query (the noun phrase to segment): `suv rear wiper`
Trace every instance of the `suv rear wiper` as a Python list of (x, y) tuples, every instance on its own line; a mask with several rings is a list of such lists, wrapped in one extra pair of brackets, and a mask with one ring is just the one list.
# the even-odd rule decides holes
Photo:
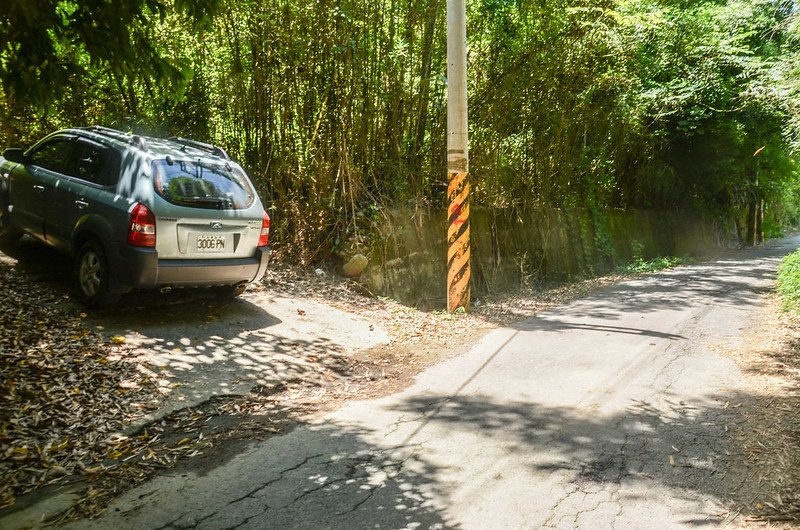
[(183, 197), (181, 198), (172, 198), (175, 202), (188, 205), (201, 205), (206, 208), (223, 209), (223, 208), (227, 201), (225, 199), (204, 197)]

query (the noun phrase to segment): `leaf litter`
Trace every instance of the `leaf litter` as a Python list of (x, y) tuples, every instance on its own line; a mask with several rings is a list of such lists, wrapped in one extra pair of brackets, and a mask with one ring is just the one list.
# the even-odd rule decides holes
[(138, 370), (135, 364), (118, 355), (119, 351), (102, 336), (88, 328), (81, 317), (59, 307), (60, 297), (45, 286), (27, 280), (25, 275), (3, 265), (0, 269), (0, 368), (0, 460), (0, 508), (12, 505), (17, 497), (45, 485), (57, 484), (76, 474), (93, 474), (107, 450), (106, 440), (127, 422), (142, 414), (155, 390), (154, 382)]
[(745, 524), (775, 528), (797, 528), (800, 524), (800, 315), (782, 311), (777, 297), (772, 295), (766, 298), (765, 306), (758, 320), (746, 334), (741, 346), (722, 351), (737, 362), (746, 376), (755, 399), (750, 407), (736, 403), (730, 408), (739, 408), (744, 421), (731, 430), (735, 454), (739, 457), (744, 479), (735, 493), (740, 499), (740, 510), (745, 516)]

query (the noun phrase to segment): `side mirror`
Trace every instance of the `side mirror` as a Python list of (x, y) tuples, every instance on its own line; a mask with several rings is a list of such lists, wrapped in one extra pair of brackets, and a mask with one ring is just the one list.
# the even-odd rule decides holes
[(28, 162), (27, 158), (24, 154), (24, 150), (20, 148), (9, 148), (4, 150), (2, 154), (3, 158), (12, 162), (23, 164)]

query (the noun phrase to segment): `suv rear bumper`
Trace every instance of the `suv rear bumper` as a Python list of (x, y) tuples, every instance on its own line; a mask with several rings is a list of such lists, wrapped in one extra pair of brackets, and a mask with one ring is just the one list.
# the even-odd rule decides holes
[(230, 285), (260, 281), (265, 273), (269, 262), (270, 252), (269, 247), (258, 247), (254, 257), (207, 260), (159, 260), (155, 249), (133, 247), (128, 245), (112, 245), (107, 252), (108, 265), (114, 280), (112, 290), (123, 292), (133, 288), (150, 288), (168, 286), (176, 287)]

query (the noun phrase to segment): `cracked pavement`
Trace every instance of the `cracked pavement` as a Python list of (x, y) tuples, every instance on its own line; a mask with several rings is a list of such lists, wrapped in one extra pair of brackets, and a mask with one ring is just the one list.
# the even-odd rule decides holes
[(674, 528), (720, 527), (732, 522), (738, 479), (725, 434), (740, 421), (736, 408), (752, 400), (737, 365), (719, 353), (721, 347), (735, 347), (772, 284), (780, 258), (798, 247), (797, 236), (715, 261), (680, 268), (624, 282), (509, 327), (490, 332), (472, 348), (420, 374), (415, 384), (404, 392), (376, 400), (354, 402), (320, 420), (264, 442), (253, 442), (247, 450), (210, 469), (177, 471), (157, 477), (116, 499), (102, 519), (73, 523), (74, 528)]

